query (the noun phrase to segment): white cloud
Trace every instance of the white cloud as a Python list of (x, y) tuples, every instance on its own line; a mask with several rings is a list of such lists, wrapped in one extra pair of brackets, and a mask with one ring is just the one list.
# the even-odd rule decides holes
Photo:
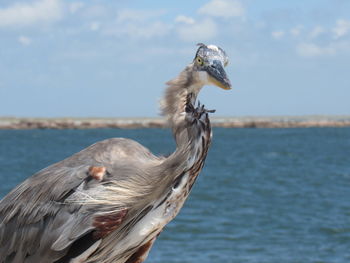
[(100, 29), (100, 23), (96, 21), (95, 21), (91, 23), (90, 26), (90, 30), (92, 31), (96, 31)]
[(195, 23), (191, 25), (185, 25), (179, 26), (177, 30), (180, 38), (185, 41), (195, 41), (199, 42), (203, 41), (208, 40), (216, 36), (217, 32), (217, 27), (215, 23), (210, 19), (205, 19), (205, 20), (198, 22)]
[(157, 37), (166, 35), (169, 31), (170, 30), (170, 26), (160, 21), (154, 21), (156, 22), (138, 23), (132, 23), (114, 24), (105, 29), (104, 32), (105, 34), (113, 36), (126, 36), (130, 38), (143, 38), (148, 39), (153, 37)]
[(192, 18), (187, 16), (181, 15), (180, 15), (175, 18), (175, 22), (179, 23), (190, 24), (194, 24), (195, 22), (196, 21)]
[(83, 2), (74, 2), (69, 5), (69, 9), (70, 13), (74, 14), (75, 13), (85, 5)]
[(277, 31), (275, 31), (271, 32), (271, 36), (275, 39), (281, 39), (285, 34), (285, 32), (281, 30)]
[(40, 0), (30, 4), (26, 3), (17, 3), (5, 8), (0, 9), (0, 27), (17, 26), (29, 26), (34, 24), (51, 22), (58, 20), (62, 17), (62, 6), (59, 0)]
[(22, 45), (27, 46), (31, 44), (32, 42), (32, 40), (28, 37), (24, 36), (20, 36), (19, 35), (18, 40)]
[(163, 36), (170, 32), (172, 26), (168, 24), (163, 22), (160, 18), (166, 12), (163, 10), (141, 10), (123, 9), (118, 12), (115, 22), (110, 24), (103, 29), (103, 33), (108, 35), (119, 36), (126, 36), (130, 38), (149, 38)]
[(127, 31), (124, 32), (130, 36), (140, 38), (149, 38), (162, 36), (166, 35), (169, 31), (169, 26), (166, 24), (160, 21), (156, 21), (156, 22), (151, 23), (144, 26), (143, 27), (132, 25), (127, 26)]
[(314, 27), (312, 31), (311, 31), (309, 35), (311, 39), (312, 38), (315, 38), (324, 33), (325, 32), (327, 31), (321, 26), (317, 26), (315, 27)]
[(212, 0), (206, 4), (197, 11), (201, 14), (208, 15), (216, 17), (230, 18), (233, 17), (243, 17), (245, 12), (244, 8), (241, 2), (237, 0)]
[(300, 25), (295, 27), (291, 29), (290, 30), (290, 34), (295, 37), (299, 36), (303, 27), (303, 26)]
[(297, 53), (301, 56), (308, 57), (322, 56), (327, 55), (333, 55), (335, 54), (337, 50), (335, 46), (333, 45), (324, 46), (324, 47), (317, 45), (313, 43), (302, 43), (298, 45), (296, 49)]
[(108, 14), (108, 10), (106, 6), (100, 5), (86, 5), (83, 11), (83, 16), (85, 17), (92, 18), (103, 17), (107, 17)]
[(130, 21), (137, 22), (143, 22), (151, 19), (156, 18), (165, 14), (165, 10), (139, 10), (127, 9), (123, 9), (118, 12), (117, 17), (117, 22), (121, 23)]
[(348, 34), (350, 30), (350, 20), (340, 19), (336, 21), (336, 25), (332, 30), (334, 34), (334, 38), (336, 38), (336, 39), (344, 36)]
[(254, 24), (255, 28), (259, 29), (263, 29), (266, 28), (266, 22), (264, 21), (260, 21), (262, 20), (258, 21)]

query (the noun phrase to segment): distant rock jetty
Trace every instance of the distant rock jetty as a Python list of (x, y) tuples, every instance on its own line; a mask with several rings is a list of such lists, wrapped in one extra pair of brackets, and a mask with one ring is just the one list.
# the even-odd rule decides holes
[[(161, 118), (6, 118), (4, 117), (0, 119), (0, 129), (85, 129), (108, 128), (132, 129), (137, 128), (163, 128), (168, 126), (165, 120)], [(298, 116), (294, 117), (290, 116), (284, 117), (211, 117), (212, 127), (237, 128), (294, 128), (317, 127), (350, 127), (350, 116)]]

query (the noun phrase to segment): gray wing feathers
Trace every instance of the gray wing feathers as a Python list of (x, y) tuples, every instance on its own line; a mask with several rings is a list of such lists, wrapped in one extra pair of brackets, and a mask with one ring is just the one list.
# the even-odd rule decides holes
[(92, 225), (92, 215), (90, 214), (89, 216), (85, 214), (78, 214), (75, 216), (70, 216), (67, 221), (58, 228), (58, 230), (60, 234), (58, 238), (52, 243), (51, 248), (51, 249), (56, 251), (60, 251), (67, 248), (68, 247), (76, 240), (94, 228)]
[[(26, 180), (7, 195), (0, 203), (0, 262), (11, 262), (15, 263), (24, 262), (43, 262), (47, 263), (55, 261), (64, 255), (71, 244), (85, 234), (95, 229), (92, 222), (94, 216), (107, 211), (106, 207), (98, 203), (85, 204), (86, 196), (91, 196), (98, 201), (99, 195), (104, 195), (104, 191), (115, 190), (120, 192), (123, 197), (123, 177), (132, 177), (133, 173), (138, 174), (140, 178), (146, 178), (145, 172), (150, 165), (156, 165), (160, 163), (161, 159), (154, 156), (145, 148), (136, 142), (125, 139), (110, 139), (95, 144), (76, 154), (39, 172)], [(87, 181), (87, 172), (90, 166), (102, 166), (106, 167), (110, 177), (107, 181), (106, 185)], [(108, 180), (121, 183), (120, 185), (111, 187)], [(112, 209), (118, 209), (119, 204)], [(119, 199), (117, 194), (114, 200)], [(138, 164), (132, 168), (132, 164)]]
[[(62, 203), (62, 198), (78, 185), (82, 183), (83, 178), (77, 172), (75, 180), (71, 177), (62, 184), (62, 194), (58, 196), (58, 189), (50, 186), (54, 183), (58, 183), (58, 180), (44, 180), (49, 176), (54, 176), (48, 168), (42, 173), (43, 179), (43, 185), (31, 186), (31, 178), (27, 180), (21, 185), (7, 196), (4, 199), (1, 203), (0, 216), (0, 222), (2, 221), (0, 228), (0, 261), (9, 257), (9, 262), (31, 262), (29, 255), (33, 255), (33, 262), (51, 262), (52, 259), (57, 259), (64, 253), (63, 249), (70, 245), (74, 240), (66, 243), (66, 247), (61, 247), (60, 250), (55, 251), (49, 247), (58, 239), (66, 236), (69, 229), (69, 222), (73, 228), (75, 223), (76, 224), (84, 220), (75, 220), (75, 217), (82, 217), (82, 215), (72, 213), (78, 211), (78, 205), (75, 205), (75, 209), (72, 208), (73, 205), (67, 206)], [(65, 173), (61, 171), (56, 176), (63, 178)], [(33, 179), (39, 179), (39, 175), (35, 175)], [(43, 261), (48, 256), (51, 260)], [(11, 261), (11, 254), (15, 255)], [(23, 194), (21, 196), (21, 190), (23, 190)], [(84, 227), (81, 223), (80, 227)], [(27, 257), (26, 261), (23, 260)]]

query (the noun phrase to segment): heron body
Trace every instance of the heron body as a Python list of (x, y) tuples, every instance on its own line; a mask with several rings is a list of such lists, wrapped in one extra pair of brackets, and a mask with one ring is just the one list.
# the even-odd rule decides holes
[(203, 166), (211, 140), (211, 128), (207, 110), (201, 105), (196, 105), (196, 98), (202, 86), (211, 83), (227, 89), (231, 86), (222, 67), (227, 63), (227, 56), (220, 48), (201, 44), (194, 61), (176, 78), (168, 82), (168, 86), (162, 105), (163, 113), (168, 119), (176, 141), (177, 149), (169, 157), (155, 156), (146, 148), (134, 141), (122, 138), (109, 139), (99, 142), (64, 160), (46, 168), (24, 181), (0, 201), (0, 263), (76, 263), (80, 262), (95, 263), (140, 263), (144, 261), (155, 240), (166, 224), (178, 214)]

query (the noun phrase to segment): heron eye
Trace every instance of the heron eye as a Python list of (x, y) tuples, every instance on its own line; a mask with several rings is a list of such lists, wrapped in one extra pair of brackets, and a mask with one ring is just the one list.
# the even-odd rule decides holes
[(197, 56), (196, 60), (199, 66), (200, 64), (200, 66), (203, 65), (203, 61), (202, 58), (198, 57)]

